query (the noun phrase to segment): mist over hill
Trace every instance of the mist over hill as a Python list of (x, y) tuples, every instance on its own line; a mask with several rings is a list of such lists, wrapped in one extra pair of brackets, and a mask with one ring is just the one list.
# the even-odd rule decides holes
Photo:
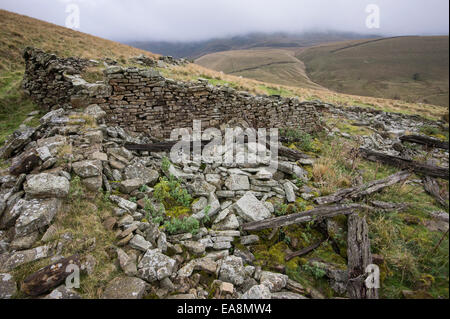
[(326, 32), (285, 33), (252, 33), (225, 38), (217, 38), (204, 41), (182, 42), (156, 41), (130, 41), (125, 43), (132, 46), (159, 54), (168, 55), (180, 58), (188, 58), (195, 59), (207, 54), (224, 51), (250, 49), (259, 47), (280, 48), (296, 48), (307, 47), (324, 43), (352, 40), (377, 38), (377, 35), (369, 35), (350, 32), (335, 32), (330, 31)]

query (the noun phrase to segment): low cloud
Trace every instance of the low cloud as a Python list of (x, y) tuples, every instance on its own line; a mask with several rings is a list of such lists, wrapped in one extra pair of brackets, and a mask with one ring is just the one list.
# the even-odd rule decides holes
[[(78, 4), (80, 11), (80, 31), (114, 40), (126, 41), (145, 40), (185, 41), (202, 40), (233, 35), (240, 35), (252, 32), (285, 32), (324, 31), (345, 31), (370, 34), (397, 35), (417, 35), (448, 34), (449, 24), (449, 2), (444, 0), (321, 0), (279, 0), (275, 1), (257, 0), (135, 0), (2, 0), (0, 8), (30, 16), (64, 26), (67, 15), (66, 8), (68, 4)], [(380, 29), (368, 29), (365, 24), (368, 14), (365, 10), (368, 4), (377, 4), (380, 9)]]

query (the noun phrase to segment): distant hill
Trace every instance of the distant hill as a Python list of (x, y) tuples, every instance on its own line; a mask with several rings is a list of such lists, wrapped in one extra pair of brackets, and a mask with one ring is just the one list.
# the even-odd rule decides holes
[(129, 45), (163, 55), (168, 55), (180, 58), (185, 57), (195, 59), (207, 54), (217, 52), (235, 50), (242, 50), (260, 47), (279, 48), (289, 47), (294, 48), (307, 47), (323, 43), (351, 40), (366, 38), (375, 38), (376, 36), (356, 34), (357, 33), (335, 32), (311, 32), (307, 33), (296, 34), (280, 33), (253, 33), (245, 35), (226, 38), (211, 39), (206, 41), (186, 42), (143, 41), (129, 42)]
[(320, 89), (320, 86), (312, 82), (307, 76), (303, 62), (295, 57), (295, 52), (287, 49), (258, 48), (260, 49), (229, 51), (214, 53), (203, 56), (195, 61), (196, 64), (229, 74), (258, 80), (271, 83), (308, 88)]
[(399, 100), (399, 99), (414, 103), (423, 103), (444, 106), (449, 106), (449, 36), (439, 37), (403, 37), (366, 39), (322, 44), (306, 48), (285, 47), (277, 49), (263, 48), (220, 52), (206, 55), (196, 60), (196, 63), (208, 68), (271, 83), (309, 88), (322, 87), (338, 92), (362, 96), (378, 97)]
[(313, 81), (323, 86), (338, 92), (358, 95), (380, 97), (392, 99), (400, 99), (416, 103), (425, 103), (445, 106), (449, 106), (449, 36), (440, 36), (438, 37), (399, 37), (382, 39), (354, 41), (321, 45), (297, 52), (296, 57), (305, 63), (307, 73)]

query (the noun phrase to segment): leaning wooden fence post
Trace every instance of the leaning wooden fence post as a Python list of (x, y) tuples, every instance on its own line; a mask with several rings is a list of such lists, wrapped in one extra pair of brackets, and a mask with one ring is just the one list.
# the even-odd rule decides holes
[(349, 281), (347, 287), (349, 297), (353, 299), (378, 299), (378, 289), (374, 288), (368, 288), (365, 283), (367, 266), (372, 265), (372, 258), (368, 230), (368, 226), (365, 217), (361, 217), (357, 214), (351, 214), (348, 219), (348, 267)]

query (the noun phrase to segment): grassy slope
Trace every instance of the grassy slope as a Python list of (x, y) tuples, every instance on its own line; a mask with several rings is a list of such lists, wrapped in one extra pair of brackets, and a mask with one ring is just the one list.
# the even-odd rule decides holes
[(304, 64), (296, 58), (291, 50), (275, 49), (266, 49), (260, 49), (229, 51), (210, 54), (204, 56), (194, 61), (198, 64), (211, 69), (234, 75), (258, 80), (270, 83), (316, 89), (321, 89), (321, 87), (310, 81), (305, 71)]
[(417, 103), (426, 103), (445, 106), (449, 106), (449, 70), (449, 39), (447, 35), (440, 37), (400, 37), (377, 40), (352, 41), (321, 45), (307, 49), (298, 53), (297, 57), (305, 63), (309, 75), (312, 80), (330, 89), (340, 92), (359, 95), (372, 96), (377, 96), (394, 99), (400, 99)]
[(149, 56), (156, 56), (151, 53), (114, 42), (71, 30), (63, 27), (6, 11), (0, 9), (0, 124), (0, 145), (4, 142), (5, 138), (25, 120), (28, 114), (36, 108), (28, 98), (22, 93), (20, 86), (24, 70), (24, 61), (22, 57), (22, 51), (27, 46), (33, 46), (38, 47), (61, 56), (80, 56), (86, 58), (98, 58), (107, 57), (119, 60), (145, 53)]

